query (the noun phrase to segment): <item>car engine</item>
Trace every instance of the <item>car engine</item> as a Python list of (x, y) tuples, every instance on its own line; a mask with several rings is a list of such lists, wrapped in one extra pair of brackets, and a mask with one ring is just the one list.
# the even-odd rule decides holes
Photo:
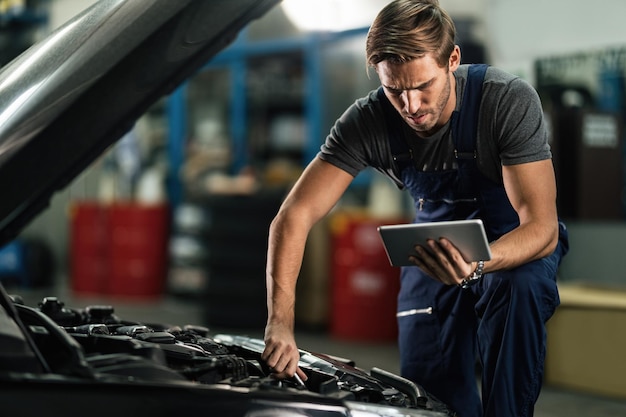
[(27, 334), (22, 338), (4, 324), (0, 336), (0, 375), (5, 371), (14, 376), (17, 371), (25, 371), (33, 374), (50, 374), (105, 383), (113, 381), (136, 384), (148, 383), (185, 384), (226, 387), (244, 392), (269, 392), (293, 401), (301, 397), (313, 402), (329, 399), (350, 403), (355, 410), (362, 404), (372, 404), (419, 412), (411, 414), (383, 414), (390, 415), (454, 416), (447, 407), (416, 384), (389, 372), (376, 368), (366, 372), (350, 361), (323, 354), (301, 350), (300, 368), (309, 376), (305, 383), (298, 379), (280, 380), (272, 377), (271, 371), (261, 358), (264, 345), (263, 340), (242, 336), (223, 334), (211, 335), (208, 328), (194, 325), (172, 326), (123, 320), (116, 315), (111, 305), (91, 305), (84, 308), (70, 308), (55, 297), (46, 297), (35, 307), (26, 306), (19, 297), (11, 296), (12, 306), (4, 306), (8, 316), (15, 315), (16, 322)]

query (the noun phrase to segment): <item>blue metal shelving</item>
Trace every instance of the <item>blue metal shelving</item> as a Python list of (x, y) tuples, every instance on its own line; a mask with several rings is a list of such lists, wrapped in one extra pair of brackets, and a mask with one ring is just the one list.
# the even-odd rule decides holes
[[(242, 32), (232, 45), (213, 58), (203, 69), (226, 68), (231, 72), (230, 130), (232, 138), (234, 153), (233, 170), (235, 171), (248, 164), (247, 141), (248, 136), (246, 90), (247, 62), (249, 58), (298, 51), (303, 53), (305, 77), (305, 93), (303, 97), (303, 105), (307, 128), (302, 165), (307, 164), (317, 153), (323, 139), (322, 130), (322, 111), (324, 99), (321, 93), (323, 80), (321, 52), (323, 47), (350, 37), (366, 35), (368, 28), (358, 28), (340, 32), (314, 32), (305, 34), (299, 37), (261, 41), (248, 40), (246, 31)], [(168, 98), (169, 152), (169, 163), (173, 173), (179, 172), (184, 160), (184, 148), (188, 136), (186, 98), (188, 85), (184, 84)], [(168, 185), (171, 202), (175, 206), (181, 202), (182, 196), (180, 181), (173, 178)]]

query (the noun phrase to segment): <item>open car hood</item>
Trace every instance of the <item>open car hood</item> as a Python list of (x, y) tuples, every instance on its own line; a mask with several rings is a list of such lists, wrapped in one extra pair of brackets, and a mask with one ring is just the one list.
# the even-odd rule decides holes
[(95, 4), (36, 44), (0, 70), (0, 190), (2, 197), (0, 204), (0, 246), (14, 238), (29, 221), (47, 206), (54, 192), (63, 188), (111, 145), (129, 131), (133, 124), (156, 101), (173, 90), (233, 40), (244, 26), (270, 9), (281, 0), (141, 0), (99, 0)]

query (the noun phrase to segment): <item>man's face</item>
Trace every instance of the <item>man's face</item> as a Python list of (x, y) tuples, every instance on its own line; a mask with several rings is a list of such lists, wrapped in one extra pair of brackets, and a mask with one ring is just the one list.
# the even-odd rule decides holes
[(430, 53), (424, 56), (405, 63), (395, 63), (384, 60), (375, 66), (386, 96), (408, 125), (420, 136), (424, 137), (432, 135), (448, 121), (456, 105), (456, 98), (452, 88), (453, 72), (459, 65), (457, 64), (440, 67)]

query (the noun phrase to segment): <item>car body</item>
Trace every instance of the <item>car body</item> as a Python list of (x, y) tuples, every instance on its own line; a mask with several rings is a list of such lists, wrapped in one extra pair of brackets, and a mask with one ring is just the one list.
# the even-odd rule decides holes
[[(378, 368), (367, 373), (348, 361), (302, 350), (300, 366), (308, 375), (308, 382), (274, 379), (261, 358), (264, 341), (236, 335), (211, 335), (207, 329), (197, 325), (173, 326), (117, 318), (113, 306), (99, 304), (73, 309), (54, 297), (46, 297), (36, 306), (28, 306), (17, 296), (9, 296), (0, 284), (0, 408), (5, 416), (34, 416), (43, 413), (55, 416), (154, 415), (285, 416), (439, 416), (452, 415), (445, 405), (436, 400), (416, 384)], [(0, 246), (12, 240), (28, 222), (45, 209), (54, 193), (63, 188), (105, 150), (124, 135), (153, 103), (169, 93), (233, 40), (241, 29), (275, 5), (278, 0), (100, 0), (0, 70), (0, 189), (3, 195), (0, 207)]]

